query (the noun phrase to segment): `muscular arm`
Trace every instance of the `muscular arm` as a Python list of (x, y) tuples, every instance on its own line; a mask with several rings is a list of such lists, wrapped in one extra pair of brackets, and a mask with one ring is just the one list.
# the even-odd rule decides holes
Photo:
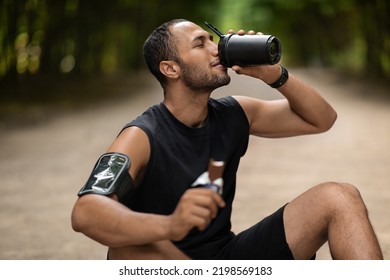
[(87, 236), (104, 245), (115, 248), (120, 247), (145, 244), (167, 239), (170, 239), (169, 232), (169, 216), (165, 216), (149, 214), (139, 213), (129, 210), (127, 207), (116, 201), (116, 199), (105, 196), (92, 194), (88, 194), (79, 198), (74, 207), (72, 214), (72, 225), (74, 230), (83, 233)]
[[(270, 101), (266, 101), (243, 96), (234, 96), (243, 108), (248, 118), (250, 125), (250, 134), (265, 137), (284, 137), (324, 132), (330, 129), (335, 121), (337, 116), (336, 112), (320, 94), (314, 89), (290, 73), (289, 78), (285, 84), (278, 89), (281, 94), (283, 94), (286, 99)], [(234, 65), (233, 69), (239, 74), (243, 74), (260, 79), (269, 84), (277, 80), (281, 73), (280, 67), (277, 64), (272, 66), (248, 67), (242, 68)]]
[[(81, 197), (76, 201), (72, 214), (72, 225), (75, 231), (81, 232), (93, 239), (109, 247), (116, 248), (134, 245), (141, 245), (166, 240), (181, 240), (194, 226), (203, 230), (216, 215), (218, 208), (224, 205), (222, 198), (210, 190), (206, 189), (192, 189), (184, 194), (174, 212), (170, 215), (163, 215), (135, 212), (118, 202), (115, 195), (110, 197), (92, 194), (88, 194)], [(145, 133), (137, 127), (131, 127), (122, 132), (107, 151), (127, 154), (131, 160), (130, 174), (137, 184), (149, 159), (150, 151), (149, 141)]]

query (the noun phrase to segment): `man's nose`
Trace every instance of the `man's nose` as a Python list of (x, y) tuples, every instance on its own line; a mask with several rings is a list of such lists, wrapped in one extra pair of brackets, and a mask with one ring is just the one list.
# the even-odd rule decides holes
[(218, 56), (218, 45), (216, 43), (212, 42), (212, 52), (213, 56)]

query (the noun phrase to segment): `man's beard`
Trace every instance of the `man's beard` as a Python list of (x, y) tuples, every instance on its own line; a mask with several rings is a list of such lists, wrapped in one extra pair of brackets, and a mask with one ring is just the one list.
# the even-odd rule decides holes
[(196, 66), (191, 66), (181, 61), (180, 60), (179, 64), (182, 70), (182, 75), (185, 85), (189, 88), (194, 91), (205, 92), (211, 92), (217, 88), (224, 86), (229, 84), (231, 79), (227, 74), (223, 75), (218, 75), (214, 74), (210, 77), (207, 72), (200, 67)]

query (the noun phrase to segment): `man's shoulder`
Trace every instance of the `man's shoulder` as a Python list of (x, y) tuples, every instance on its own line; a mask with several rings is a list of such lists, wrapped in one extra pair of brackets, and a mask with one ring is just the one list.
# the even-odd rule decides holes
[(224, 112), (225, 113), (229, 114), (229, 113), (241, 115), (244, 114), (245, 116), (245, 113), (241, 105), (237, 99), (235, 97), (231, 96), (228, 96), (217, 99), (210, 99), (209, 104), (209, 106), (219, 113), (219, 114)]
[(235, 107), (240, 106), (236, 99), (231, 96), (227, 96), (216, 99), (212, 98), (209, 99), (209, 104), (210, 106), (218, 109), (218, 108), (222, 108)]
[(136, 118), (127, 123), (123, 128), (123, 130), (130, 127), (135, 126), (140, 128), (146, 132), (147, 133), (149, 133), (155, 130), (159, 125), (158, 121), (160, 117), (161, 113), (161, 104), (157, 104), (152, 106), (147, 109), (141, 114)]

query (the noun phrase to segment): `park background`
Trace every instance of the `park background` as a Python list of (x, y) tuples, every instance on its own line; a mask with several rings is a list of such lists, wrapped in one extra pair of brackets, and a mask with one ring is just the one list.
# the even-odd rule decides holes
[[(204, 21), (208, 21), (222, 30), (235, 29), (254, 30), (279, 37), (283, 45), (282, 64), (312, 84), (334, 105), (339, 113), (339, 119), (334, 129), (326, 135), (288, 140), (278, 140), (274, 145), (267, 140), (251, 139), (251, 147), (242, 163), (239, 182), (249, 186), (237, 194), (234, 219), (235, 229), (241, 230), (314, 183), (335, 178), (357, 184), (366, 199), (373, 223), (384, 248), (385, 257), (390, 260), (390, 228), (388, 203), (390, 199), (390, 90), (390, 21), (390, 3), (385, 0), (221, 0), (217, 1), (97, 0), (0, 0), (0, 191), (0, 231), (3, 237), (0, 241), (0, 259), (85, 259), (104, 258), (106, 248), (72, 231), (70, 225), (70, 212), (78, 191), (97, 158), (111, 142), (122, 125), (162, 98), (161, 90), (145, 69), (142, 53), (142, 44), (153, 29), (165, 21), (175, 18), (186, 18), (205, 28)], [(275, 93), (251, 80), (233, 75), (233, 82), (223, 94), (235, 94), (245, 86), (251, 89), (259, 88), (265, 98), (275, 98)], [(320, 258), (330, 258), (326, 253), (319, 253)]]
[(266, 34), (273, 34), (281, 39), (284, 51), (282, 63), (289, 66), (318, 67), (329, 67), (359, 78), (369, 79), (376, 83), (388, 83), (390, 76), (390, 3), (385, 0), (245, 0), (238, 1), (230, 0), (209, 1), (205, 0), (142, 0), (112, 0), (108, 2), (103, 0), (0, 0), (0, 95), (1, 101), (0, 126), (7, 119), (27, 110), (38, 118), (42, 105), (71, 106), (116, 93), (98, 87), (79, 93), (80, 84), (93, 83), (102, 78), (117, 79), (119, 74), (128, 74), (145, 67), (142, 55), (142, 45), (147, 36), (158, 25), (173, 18), (185, 18), (195, 22), (204, 27), (204, 21), (208, 21), (226, 32), (229, 28), (260, 31)]

